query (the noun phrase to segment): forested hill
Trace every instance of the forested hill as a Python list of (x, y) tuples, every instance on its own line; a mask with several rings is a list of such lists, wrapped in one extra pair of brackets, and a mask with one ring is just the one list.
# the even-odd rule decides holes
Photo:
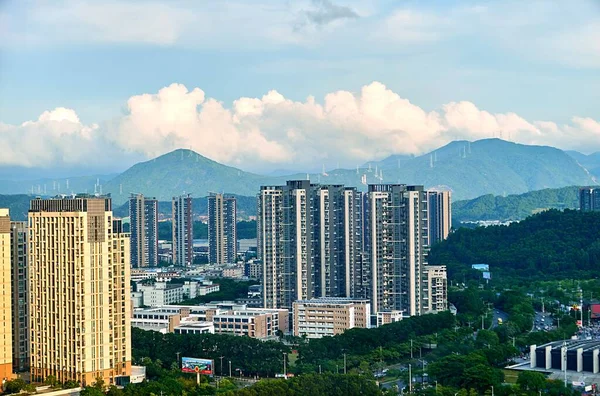
[(429, 257), (429, 264), (446, 264), (452, 278), (470, 271), (471, 264), (488, 263), (493, 275), (532, 277), (551, 277), (567, 274), (571, 276), (597, 273), (600, 268), (600, 212), (581, 212), (573, 210), (550, 210), (529, 217), (523, 221), (506, 226), (481, 227), (474, 229), (459, 229), (449, 236), (447, 240), (432, 247)]
[(485, 220), (498, 220), (502, 221), (513, 220), (521, 220), (537, 212), (548, 209), (574, 209), (578, 207), (579, 203), (579, 186), (570, 186), (561, 188), (537, 190), (518, 195), (496, 196), (490, 194), (469, 200), (456, 201), (452, 203), (452, 211), (453, 221), (459, 222)]

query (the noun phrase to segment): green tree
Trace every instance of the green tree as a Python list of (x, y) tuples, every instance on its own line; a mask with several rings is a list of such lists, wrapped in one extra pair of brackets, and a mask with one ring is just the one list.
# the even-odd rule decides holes
[(4, 393), (10, 394), (14, 393), (18, 393), (22, 390), (23, 390), (26, 385), (25, 381), (19, 378), (11, 380), (10, 380), (5, 383), (4, 388)]
[(527, 391), (535, 391), (537, 392), (545, 388), (546, 384), (546, 377), (542, 374), (537, 372), (531, 371), (523, 371), (518, 374), (517, 383), (522, 390)]

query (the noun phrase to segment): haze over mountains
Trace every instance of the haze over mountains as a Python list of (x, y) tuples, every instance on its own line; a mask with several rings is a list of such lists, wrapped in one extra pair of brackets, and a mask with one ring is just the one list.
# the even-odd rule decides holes
[[(456, 141), (429, 153), (419, 156), (391, 156), (382, 160), (369, 162), (357, 169), (336, 169), (307, 175), (313, 182), (354, 186), (365, 190), (367, 183), (392, 183), (423, 184), (427, 187), (452, 189), (454, 200), (474, 198), (485, 194), (502, 195), (523, 193), (535, 190), (568, 186), (597, 184), (596, 176), (600, 176), (600, 154), (585, 155), (577, 152), (566, 152), (552, 147), (523, 145), (497, 139), (487, 139), (474, 142)], [(17, 180), (0, 182), (0, 194), (23, 194), (48, 195), (76, 192), (93, 192), (111, 193), (116, 205), (123, 204), (131, 192), (140, 192), (167, 202), (173, 196), (189, 192), (195, 197), (203, 197), (212, 192), (221, 192), (252, 196), (257, 193), (261, 185), (281, 184), (290, 179), (306, 179), (307, 173), (264, 175), (259, 175), (217, 163), (190, 150), (181, 149), (135, 165), (118, 175), (76, 177), (67, 179)]]

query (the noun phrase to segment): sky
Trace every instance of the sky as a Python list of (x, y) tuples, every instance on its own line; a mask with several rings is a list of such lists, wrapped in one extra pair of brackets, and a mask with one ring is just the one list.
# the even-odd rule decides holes
[(498, 1), (238, 0), (219, 1), (185, 0), (150, 1), (132, 0), (56, 1), (2, 0), (0, 10), (0, 167), (95, 169), (108, 172), (123, 170), (139, 160), (152, 158), (178, 148), (190, 148), (216, 161), (259, 173), (275, 169), (310, 170), (340, 166), (351, 167), (394, 154), (422, 154), (455, 140), (497, 137), (521, 143), (548, 145), (589, 153), (600, 150), (600, 0), (559, 1), (513, 0)]

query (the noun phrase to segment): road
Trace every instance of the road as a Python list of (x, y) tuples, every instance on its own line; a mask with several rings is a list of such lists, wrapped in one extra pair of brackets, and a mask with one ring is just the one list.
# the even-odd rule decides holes
[(509, 314), (498, 309), (494, 309), (493, 311), (493, 315), (492, 322), (490, 329), (493, 329), (498, 326), (498, 318), (502, 319), (503, 324), (504, 323), (508, 320)]
[(538, 331), (551, 330), (555, 329), (554, 321), (550, 313), (546, 312), (544, 313), (537, 311), (535, 313), (532, 329), (531, 331)]

